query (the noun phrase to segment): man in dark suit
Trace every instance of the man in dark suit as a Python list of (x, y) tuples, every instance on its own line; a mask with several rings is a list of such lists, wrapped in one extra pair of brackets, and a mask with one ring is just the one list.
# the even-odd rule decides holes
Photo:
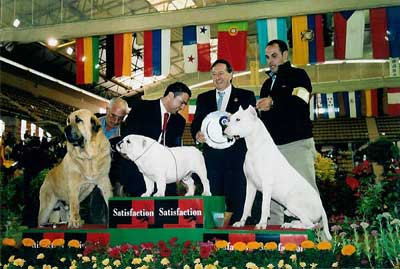
[[(242, 214), (245, 196), (246, 186), (246, 181), (243, 170), (243, 165), (247, 149), (245, 143), (244, 139), (239, 139), (230, 147), (226, 149), (214, 149), (205, 144), (203, 149), (211, 191), (212, 195), (224, 195), (226, 200), (227, 210), (233, 212), (231, 223), (239, 220)], [(219, 110), (234, 113), (238, 110), (240, 106), (245, 109), (250, 105), (255, 106), (256, 100), (253, 92), (247, 90), (236, 88), (230, 84), (233, 76), (233, 71), (231, 65), (225, 60), (219, 59), (213, 63), (211, 72), (215, 89), (206, 92), (201, 94), (197, 97), (196, 109), (191, 128), (192, 137), (199, 143), (204, 143), (205, 139), (204, 135), (200, 130), (203, 119), (210, 113)]]
[[(136, 134), (149, 137), (168, 147), (181, 146), (181, 141), (186, 121), (178, 112), (184, 108), (188, 103), (191, 93), (190, 89), (184, 84), (180, 82), (176, 82), (168, 86), (162, 98), (155, 100), (142, 100), (136, 104), (130, 111), (126, 120), (126, 127), (122, 133), (122, 137), (131, 134)], [(122, 166), (122, 176), (121, 183), (124, 187), (124, 192), (130, 196), (139, 196), (144, 193), (146, 189), (144, 183), (143, 176), (139, 171), (137, 167), (132, 161), (124, 159)], [(167, 184), (166, 195), (176, 195), (176, 184)]]

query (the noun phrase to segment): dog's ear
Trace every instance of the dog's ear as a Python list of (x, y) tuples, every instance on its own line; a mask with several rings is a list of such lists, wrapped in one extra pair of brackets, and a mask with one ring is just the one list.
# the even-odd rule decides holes
[(98, 132), (101, 127), (100, 121), (99, 121), (97, 117), (93, 115), (90, 120), (93, 132), (96, 133)]
[(253, 106), (249, 105), (249, 107), (247, 109), (253, 117), (257, 117), (257, 112), (254, 108)]
[(242, 111), (243, 109), (241, 105), (240, 104), (238, 111)]

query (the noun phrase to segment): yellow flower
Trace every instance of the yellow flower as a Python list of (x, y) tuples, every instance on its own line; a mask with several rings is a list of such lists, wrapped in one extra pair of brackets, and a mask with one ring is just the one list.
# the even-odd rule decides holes
[(217, 266), (219, 265), (219, 261), (217, 259), (213, 264)]
[(23, 241), (21, 242), (24, 247), (33, 247), (35, 245), (35, 241), (33, 239), (29, 238), (25, 238), (21, 240)]
[(132, 262), (130, 263), (137, 265), (141, 263), (142, 262), (141, 258), (133, 258)]
[(297, 247), (298, 246), (294, 243), (289, 242), (289, 243), (284, 244), (284, 249), (287, 251), (296, 251)]
[(104, 259), (102, 262), (103, 265), (107, 266), (109, 264), (110, 260), (107, 258), (108, 259)]
[(171, 262), (166, 258), (164, 257), (160, 262), (162, 265), (167, 265)]
[(141, 267), (138, 267), (138, 269), (146, 269), (150, 268), (146, 265), (142, 265)]
[(85, 263), (90, 262), (90, 258), (86, 256), (83, 256), (82, 259), (82, 263)]
[(29, 264), (28, 269), (35, 269), (35, 267), (30, 265)]
[(42, 269), (51, 269), (51, 265), (44, 264), (42, 267)]
[(126, 269), (132, 269), (132, 267), (128, 266), (126, 267), (124, 268)]
[(83, 256), (81, 253), (78, 253), (77, 256), (79, 259)]
[(306, 240), (301, 242), (301, 247), (304, 249), (313, 249), (315, 246), (314, 242), (310, 240)]
[(197, 263), (194, 268), (195, 269), (203, 269), (203, 265), (201, 263)]
[(37, 255), (37, 259), (39, 260), (40, 259), (44, 259), (45, 255), (42, 253), (41, 253)]
[(104, 269), (112, 269), (112, 268), (109, 264), (108, 266), (104, 267)]
[(2, 244), (5, 246), (15, 247), (16, 245), (16, 241), (12, 238), (5, 238), (2, 240)]
[(246, 268), (253, 269), (258, 269), (259, 268), (255, 263), (249, 262), (247, 263), (246, 264)]
[(51, 246), (51, 242), (50, 240), (45, 238), (46, 239), (41, 239), (39, 242), (39, 246), (42, 248), (49, 248)]
[(264, 245), (264, 249), (269, 250), (275, 250), (279, 247), (278, 246), (276, 242), (268, 242)]
[(97, 260), (96, 256), (92, 256), (91, 259), (91, 261), (96, 261)]
[(196, 264), (199, 264), (200, 263), (200, 259), (198, 258), (194, 260), (195, 265)]
[(254, 241), (249, 242), (247, 244), (247, 248), (250, 250), (254, 250), (258, 249), (262, 247), (262, 243)]
[(228, 246), (228, 242), (225, 240), (217, 240), (215, 243), (215, 247), (218, 249), (226, 248)]
[(71, 269), (77, 269), (77, 266), (74, 264), (73, 264), (68, 268)]
[(62, 263), (65, 262), (66, 258), (65, 257), (61, 257), (63, 258), (60, 258), (60, 260)]
[(213, 264), (208, 264), (203, 268), (206, 269), (217, 269), (217, 267)]
[(97, 268), (97, 263), (94, 263), (92, 267), (93, 269)]
[(267, 268), (269, 269), (273, 269), (274, 267), (274, 265), (270, 263), (270, 264), (267, 265)]
[(294, 262), (298, 259), (297, 258), (296, 254), (292, 254), (289, 258), (290, 258), (292, 262)]
[(9, 265), (10, 264), (5, 264), (3, 267), (3, 269), (8, 269)]
[(59, 239), (54, 239), (52, 243), (53, 246), (56, 247), (60, 247), (64, 246), (65, 242), (66, 241), (62, 238), (57, 238)]
[(143, 258), (143, 262), (144, 261), (147, 263), (149, 263), (153, 261), (153, 255), (149, 254), (148, 254)]
[(50, 269), (59, 269), (57, 268), (59, 267), (55, 266)]
[(14, 260), (13, 265), (16, 266), (23, 267), (25, 262), (25, 260), (20, 258), (18, 258)]
[(282, 260), (279, 260), (278, 264), (278, 268), (282, 268), (284, 265), (284, 260), (280, 259)]
[(13, 255), (9, 257), (8, 262), (12, 263), (15, 259), (15, 255)]
[(317, 244), (317, 249), (320, 250), (330, 250), (332, 247), (331, 243), (328, 241), (323, 241)]
[(186, 264), (185, 264), (183, 268), (184, 269), (190, 269), (190, 266)]
[(113, 264), (114, 266), (119, 267), (121, 265), (121, 261), (118, 259), (114, 261)]
[(246, 250), (246, 243), (240, 242), (241, 241), (237, 242), (233, 245), (234, 250), (241, 251), (241, 252), (245, 250)]
[(337, 268), (339, 264), (337, 263), (339, 262), (335, 262), (330, 266), (333, 268)]
[(349, 244), (348, 244), (344, 246), (343, 247), (341, 251), (342, 255), (347, 256), (351, 256), (356, 250), (356, 249), (353, 245)]
[(75, 248), (80, 248), (80, 244), (78, 240), (72, 239), (74, 240), (70, 240), (68, 243), (68, 247)]
[(300, 267), (305, 268), (307, 264), (305, 262), (301, 262), (299, 263)]
[(285, 269), (292, 269), (292, 266), (288, 264), (285, 264)]
[(311, 263), (310, 266), (311, 269), (316, 268), (318, 264), (314, 263)]

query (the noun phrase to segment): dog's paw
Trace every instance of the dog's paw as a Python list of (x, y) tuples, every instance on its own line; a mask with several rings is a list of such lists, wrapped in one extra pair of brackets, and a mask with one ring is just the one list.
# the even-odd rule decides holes
[(68, 228), (80, 228), (81, 226), (81, 222), (80, 218), (71, 218), (68, 223)]
[(144, 193), (140, 196), (143, 197), (150, 197), (150, 194), (148, 193)]
[(233, 227), (244, 227), (245, 225), (245, 221), (239, 221), (235, 222), (232, 226)]
[(210, 191), (206, 191), (208, 192), (204, 191), (202, 194), (202, 196), (211, 196), (212, 195)]
[(306, 229), (305, 225), (299, 220), (294, 220), (289, 223), (285, 223), (280, 227), (285, 228), (289, 228), (302, 229)]
[(255, 230), (261, 230), (266, 229), (267, 225), (267, 223), (261, 222), (260, 222), (255, 226)]
[(188, 192), (184, 195), (187, 196), (194, 196), (194, 192)]
[(166, 194), (156, 192), (153, 196), (154, 197), (164, 197), (165, 195)]

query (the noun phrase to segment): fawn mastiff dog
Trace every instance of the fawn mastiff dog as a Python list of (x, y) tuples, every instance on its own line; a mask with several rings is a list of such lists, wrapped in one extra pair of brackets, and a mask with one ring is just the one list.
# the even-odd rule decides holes
[(187, 187), (187, 191), (185, 196), (190, 196), (194, 195), (195, 189), (194, 182), (191, 176), (193, 172), (199, 176), (203, 186), (203, 191), (202, 195), (207, 196), (211, 195), (209, 183), (207, 176), (207, 171), (202, 153), (194, 147), (186, 146), (169, 148), (162, 145), (151, 138), (140, 135), (128, 135), (119, 142), (116, 147), (121, 154), (135, 163), (142, 174), (144, 178), (146, 188), (146, 192), (141, 195), (143, 197), (148, 197), (152, 195), (154, 191), (154, 184), (157, 184), (157, 192), (152, 196), (157, 196), (161, 197), (165, 196), (165, 192), (166, 184), (182, 180)]
[(40, 206), (38, 218), (38, 224), (42, 225), (48, 222), (50, 214), (59, 201), (65, 201), (69, 206), (69, 214), (68, 227), (73, 228), (77, 228), (81, 226), (81, 221), (79, 213), (80, 206), (80, 202), (86, 198), (96, 186), (101, 190), (104, 200), (108, 206), (108, 200), (112, 195), (112, 187), (108, 176), (111, 162), (110, 145), (101, 128), (101, 125), (96, 116), (86, 109), (82, 109), (73, 112), (68, 116), (67, 125), (64, 131), (67, 141), (67, 152), (60, 164), (49, 171), (40, 189)]
[(322, 226), (326, 239), (330, 240), (331, 236), (329, 232), (327, 217), (318, 193), (288, 162), (274, 143), (270, 135), (262, 121), (258, 118), (256, 110), (251, 106), (245, 110), (241, 108), (234, 114), (230, 118), (224, 133), (230, 137), (236, 137), (245, 138), (247, 149), (244, 165), (244, 172), (247, 180), (246, 195), (243, 214), (240, 220), (232, 225), (235, 227), (243, 227), (247, 218), (251, 215), (251, 210), (257, 190), (263, 193), (261, 218), (255, 229), (266, 229), (268, 218), (270, 214), (270, 203), (272, 198), (286, 208), (285, 214), (300, 219), (289, 224), (284, 224), (283, 227), (305, 228), (310, 229), (322, 221)]

